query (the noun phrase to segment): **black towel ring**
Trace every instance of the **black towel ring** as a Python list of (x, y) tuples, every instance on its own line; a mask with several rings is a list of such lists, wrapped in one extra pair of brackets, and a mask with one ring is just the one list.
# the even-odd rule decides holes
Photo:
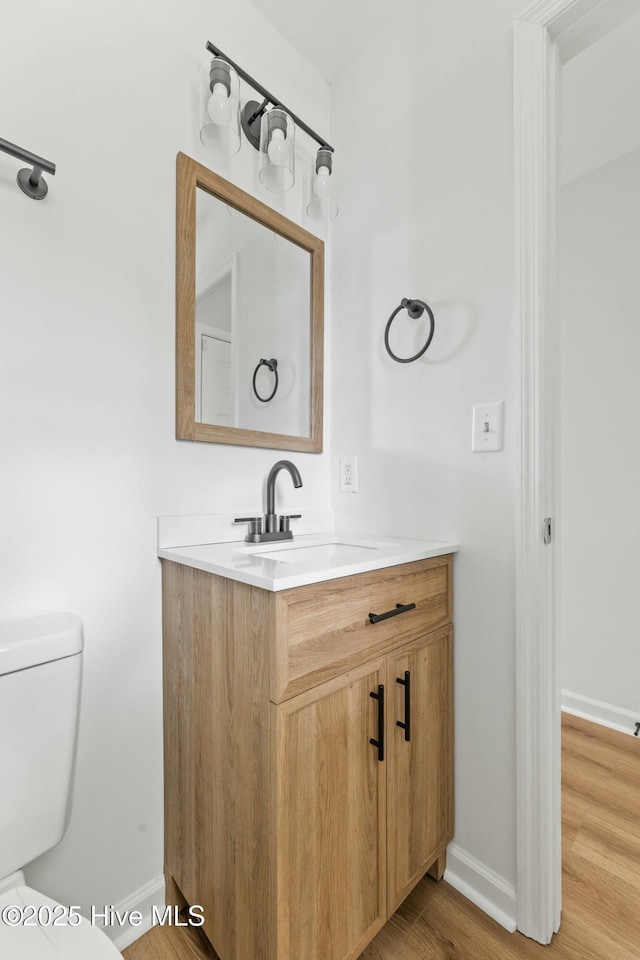
[[(260, 360), (255, 369), (253, 376), (253, 390), (255, 395), (259, 401), (266, 403), (273, 399), (278, 389), (279, 379), (277, 369), (277, 361), (274, 357), (269, 360), (261, 359)], [(264, 365), (275, 375), (275, 382), (271, 394), (266, 397), (261, 396), (258, 392), (256, 385), (256, 379), (259, 369)]]
[[(392, 359), (400, 363), (409, 363), (415, 361), (425, 353), (432, 341), (435, 330), (435, 322), (434, 315), (428, 304), (421, 300), (412, 300), (404, 298), (401, 303), (392, 313), (387, 323), (384, 334), (384, 341), (387, 352)], [(430, 330), (425, 344), (415, 355), (407, 358), (401, 358), (394, 354), (389, 345), (389, 332), (393, 321), (396, 316), (403, 309), (407, 309), (409, 316), (414, 319), (420, 318), (426, 309), (430, 322)]]

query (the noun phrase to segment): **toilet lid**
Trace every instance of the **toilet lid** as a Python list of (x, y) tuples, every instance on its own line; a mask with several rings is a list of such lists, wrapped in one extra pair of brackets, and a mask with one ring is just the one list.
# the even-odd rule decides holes
[[(15, 960), (119, 960), (123, 957), (103, 931), (82, 917), (79, 925), (42, 926), (10, 925), (0, 920), (0, 957)], [(18, 886), (0, 895), (0, 919), (4, 907), (15, 906), (21, 909), (26, 906), (55, 908), (60, 906), (55, 901), (26, 886)]]

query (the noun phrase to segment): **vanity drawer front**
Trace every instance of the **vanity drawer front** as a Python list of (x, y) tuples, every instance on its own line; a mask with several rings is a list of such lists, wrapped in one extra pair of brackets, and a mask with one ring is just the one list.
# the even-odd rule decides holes
[[(271, 675), (271, 700), (277, 703), (421, 636), (450, 621), (452, 612), (452, 556), (448, 555), (292, 589), (276, 594), (276, 625)], [(368, 614), (379, 615), (415, 603), (415, 608), (372, 624)]]

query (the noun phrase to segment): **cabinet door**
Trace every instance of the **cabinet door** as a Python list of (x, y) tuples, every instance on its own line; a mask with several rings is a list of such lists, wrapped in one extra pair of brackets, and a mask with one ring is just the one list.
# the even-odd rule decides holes
[[(388, 657), (388, 805), (388, 881), (389, 915), (393, 913), (415, 884), (432, 864), (442, 847), (453, 837), (453, 737), (452, 632), (449, 628), (412, 642)], [(406, 722), (408, 709), (410, 724), (409, 732), (397, 724)]]
[(371, 697), (385, 682), (386, 662), (383, 657), (272, 708), (275, 817), (274, 851), (276, 920), (272, 948), (272, 960), (345, 960), (357, 957), (386, 920), (386, 861), (385, 839), (386, 763), (379, 760), (379, 751), (369, 740), (378, 738), (380, 701)]

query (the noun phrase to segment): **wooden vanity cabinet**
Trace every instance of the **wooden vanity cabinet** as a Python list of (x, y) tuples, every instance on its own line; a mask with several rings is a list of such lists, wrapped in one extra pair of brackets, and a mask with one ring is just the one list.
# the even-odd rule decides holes
[[(428, 869), (437, 880), (442, 878), (445, 868), (443, 838), (448, 842), (453, 836), (453, 720), (452, 633), (450, 626), (408, 644), (388, 656), (388, 680), (391, 698), (395, 697), (395, 712), (391, 714), (390, 746), (387, 762), (387, 839), (388, 911), (391, 916)], [(406, 678), (407, 671), (410, 685), (410, 740), (404, 740), (404, 730), (397, 726), (397, 718), (405, 718), (405, 687), (397, 682)]]
[[(355, 960), (427, 870), (439, 879), (444, 869), (444, 851), (453, 833), (451, 555), (273, 593), (163, 560), (165, 735), (165, 866), (168, 902), (203, 906), (204, 930), (222, 960)], [(371, 625), (368, 617), (412, 602), (416, 608)]]
[(276, 855), (276, 951), (271, 957), (284, 960), (357, 957), (387, 920), (385, 869), (386, 831), (386, 788), (384, 763), (378, 762), (370, 738), (376, 734), (377, 706), (369, 694), (385, 682), (386, 664), (383, 658), (272, 707), (274, 738), (274, 796), (278, 849)]

